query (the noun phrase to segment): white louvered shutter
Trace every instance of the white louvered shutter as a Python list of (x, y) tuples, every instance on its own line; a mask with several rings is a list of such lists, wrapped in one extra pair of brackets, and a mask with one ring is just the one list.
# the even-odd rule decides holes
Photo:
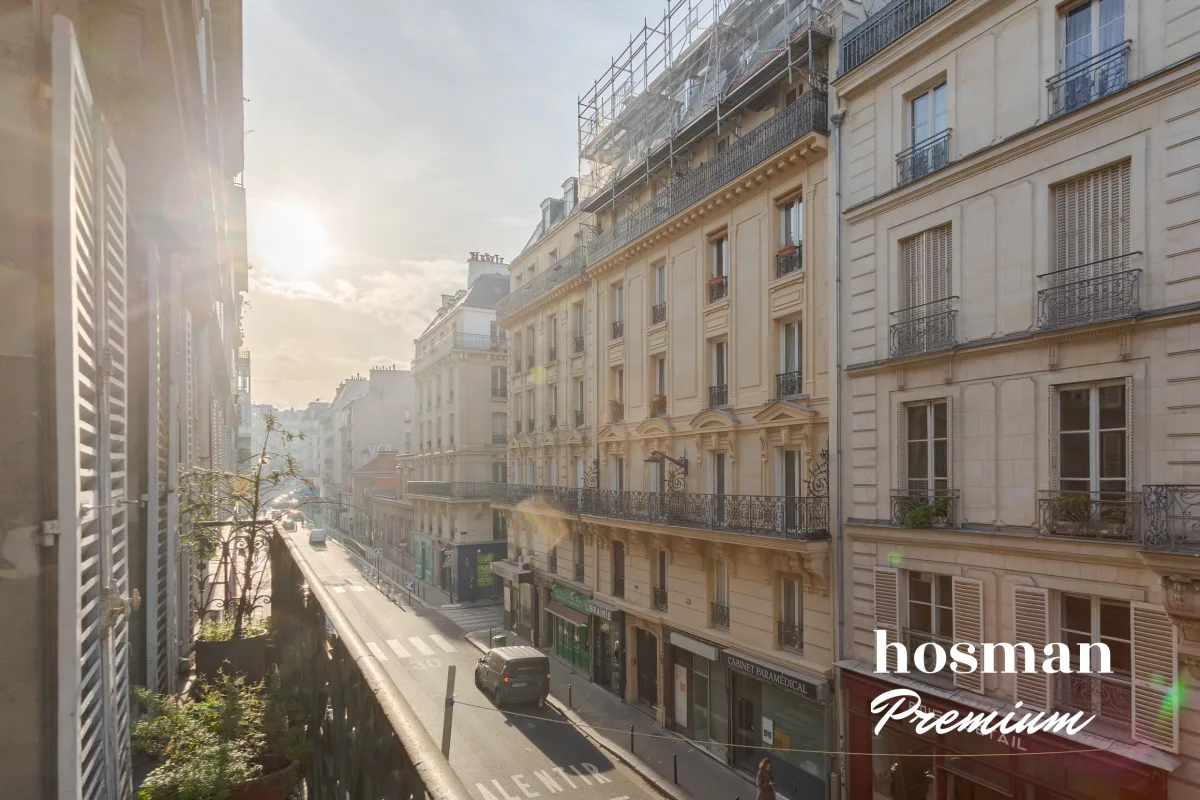
[(1085, 275), (1075, 274), (1065, 280), (1072, 281), (1104, 274), (1126, 268), (1122, 262), (1098, 263), (1130, 253), (1130, 207), (1131, 162), (1127, 160), (1072, 179), (1054, 187), (1055, 224), (1054, 235), (1056, 270), (1092, 264), (1094, 268)]
[(1060, 475), (1059, 459), (1060, 439), (1059, 435), (1060, 429), (1060, 401), (1059, 390), (1057, 386), (1050, 386), (1048, 393), (1048, 407), (1049, 411), (1048, 430), (1049, 476), (1049, 489), (1058, 491)]
[[(877, 567), (874, 570), (874, 595), (875, 629), (885, 631), (888, 643), (899, 642), (899, 580), (897, 568)], [(897, 667), (894, 647), (888, 649), (887, 664), (889, 671), (894, 671)], [(876, 655), (872, 663), (878, 663)], [(872, 643), (876, 635), (872, 632)]]
[(1133, 377), (1126, 377), (1125, 384), (1126, 421), (1125, 465), (1126, 491), (1131, 492), (1135, 491), (1134, 460), (1134, 381)]
[(1177, 632), (1172, 622), (1161, 606), (1134, 602), (1131, 607), (1132, 619), (1132, 651), (1133, 671), (1132, 711), (1134, 739), (1171, 752), (1179, 752), (1179, 705), (1183, 694), (1176, 689), (1178, 654)]
[(907, 428), (907, 406), (903, 404), (898, 404), (896, 413), (897, 443), (896, 449), (897, 455), (897, 488), (901, 494), (907, 494), (909, 488), (908, 483), (908, 451)]
[[(947, 397), (945, 401), (946, 405), (946, 431), (947, 467), (946, 476), (948, 489), (952, 489), (956, 486), (955, 469), (955, 403), (953, 397)], [(954, 516), (959, 524), (963, 521), (961, 516)], [(961, 514), (961, 509), (955, 509), (956, 514)]]
[[(1023, 586), (1015, 586), (1013, 592), (1014, 624), (1014, 642), (1031, 644), (1039, 665), (1049, 638), (1049, 598), (1047, 589)], [(1025, 706), (1048, 711), (1051, 705), (1049, 676), (1040, 670), (1032, 673), (1023, 672), (1023, 659), (1018, 659), (1018, 671), (1015, 676), (1014, 689), (1014, 700), (1023, 702)]]
[(974, 645), (976, 655), (980, 658), (980, 668), (973, 673), (953, 673), (955, 687), (982, 694), (985, 688), (981, 657), (981, 648), (983, 640), (983, 583), (977, 579), (954, 577), (952, 589), (953, 597), (953, 637), (955, 642), (962, 642)]
[(903, 298), (902, 308), (907, 309), (925, 303), (926, 289), (925, 276), (921, 266), (922, 261), (919, 257), (922, 241), (919, 235), (901, 242), (901, 275)]
[(129, 744), (128, 623), (122, 615), (111, 613), (129, 593), (126, 486), (127, 373), (125, 180), (123, 164), (102, 120), (96, 117), (84, 67), (70, 20), (55, 16), (52, 43), (53, 217), (58, 515), (62, 530), (58, 551), (58, 708), (57, 741), (58, 787), (59, 795), (84, 798), (128, 798), (132, 793)]

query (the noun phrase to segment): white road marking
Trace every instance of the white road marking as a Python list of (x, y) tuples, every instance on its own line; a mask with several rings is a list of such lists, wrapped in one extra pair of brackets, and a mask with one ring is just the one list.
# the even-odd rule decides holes
[(345, 588), (336, 586), (332, 587), (331, 587), (334, 592), (340, 594), (345, 593)]
[(455, 647), (447, 641), (441, 636), (436, 634), (432, 634), (428, 637), (444, 651), (448, 653), (453, 653), (457, 652)]
[(386, 643), (395, 653), (399, 658), (404, 659), (411, 657), (411, 653), (396, 639), (387, 640)]
[(434, 650), (427, 645), (418, 637), (409, 637), (410, 642), (421, 655), (429, 656), (434, 654)]
[(599, 769), (595, 765), (585, 762), (581, 764), (587, 772), (594, 778), (597, 784), (611, 783), (611, 780), (601, 774)]
[(365, 592), (366, 588), (362, 586), (355, 585), (350, 587), (350, 590), (354, 592)]
[(372, 654), (380, 661), (387, 661), (388, 659), (382, 648), (380, 648), (378, 644), (374, 642), (368, 642), (367, 645)]
[(585, 785), (591, 786), (592, 784), (591, 780), (580, 772), (574, 765), (569, 765), (569, 769), (579, 778), (584, 781)]

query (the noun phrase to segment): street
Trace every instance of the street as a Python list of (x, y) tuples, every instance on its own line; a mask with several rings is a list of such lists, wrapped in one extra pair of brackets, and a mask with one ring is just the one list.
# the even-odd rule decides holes
[[(449, 611), (457, 623), (430, 609), (395, 605), (363, 579), (359, 569), (337, 542), (331, 540), (325, 545), (309, 545), (307, 529), (283, 535), (291, 537), (373, 655), (389, 673), (433, 739), (441, 742), (447, 667), (452, 664), (457, 668), (450, 763), (477, 800), (524, 800), (561, 794), (593, 800), (634, 800), (658, 795), (638, 774), (611, 758), (552, 709), (533, 706), (496, 709), (492, 699), (474, 686), (474, 667), (481, 653), (462, 637), (465, 633), (499, 624), (499, 615), (490, 608)], [(552, 671), (566, 668), (552, 662)]]

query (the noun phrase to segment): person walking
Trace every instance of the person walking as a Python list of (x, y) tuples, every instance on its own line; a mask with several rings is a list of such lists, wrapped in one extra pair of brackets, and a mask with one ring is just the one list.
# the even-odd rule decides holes
[(775, 791), (775, 780), (770, 759), (764, 757), (760, 762), (756, 778), (756, 800), (775, 800), (776, 796)]

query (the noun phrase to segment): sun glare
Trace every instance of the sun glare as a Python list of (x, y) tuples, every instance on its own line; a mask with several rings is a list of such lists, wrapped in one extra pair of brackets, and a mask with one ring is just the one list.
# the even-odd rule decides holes
[(278, 274), (307, 274), (323, 266), (329, 255), (329, 244), (320, 219), (309, 208), (289, 203), (272, 203), (252, 220), (254, 241), (261, 264), (266, 270)]

